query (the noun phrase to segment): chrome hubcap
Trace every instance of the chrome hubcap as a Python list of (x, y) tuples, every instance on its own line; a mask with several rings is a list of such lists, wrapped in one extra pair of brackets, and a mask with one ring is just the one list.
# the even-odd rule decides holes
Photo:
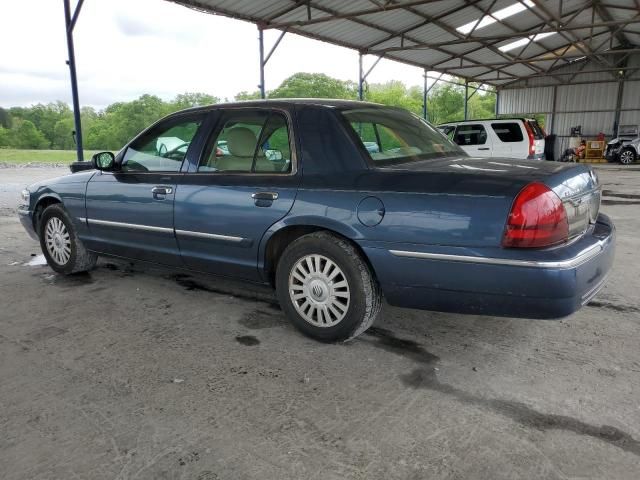
[(621, 163), (626, 164), (632, 163), (633, 159), (633, 155), (632, 152), (628, 151), (626, 151), (621, 154), (620, 159)]
[(50, 257), (59, 265), (64, 265), (69, 261), (71, 253), (71, 245), (70, 236), (63, 222), (58, 217), (53, 217), (48, 220), (45, 230), (45, 244)]
[(346, 277), (340, 268), (331, 260), (323, 255), (312, 254), (303, 257), (297, 261), (291, 271), (289, 278), (289, 293), (293, 304), (299, 314), (309, 323), (318, 327), (329, 327), (337, 325), (344, 317), (348, 311), (350, 300), (350, 290)]

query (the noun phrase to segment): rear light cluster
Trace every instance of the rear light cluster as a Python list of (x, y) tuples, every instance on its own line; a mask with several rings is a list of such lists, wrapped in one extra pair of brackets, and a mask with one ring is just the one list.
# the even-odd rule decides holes
[(529, 143), (529, 155), (531, 156), (535, 155), (535, 136), (532, 127), (528, 121), (525, 121), (524, 123), (526, 131), (528, 135)]
[(560, 198), (547, 186), (538, 182), (528, 184), (517, 196), (509, 214), (502, 243), (503, 247), (516, 248), (531, 248), (552, 246), (568, 240), (569, 228), (567, 214)]

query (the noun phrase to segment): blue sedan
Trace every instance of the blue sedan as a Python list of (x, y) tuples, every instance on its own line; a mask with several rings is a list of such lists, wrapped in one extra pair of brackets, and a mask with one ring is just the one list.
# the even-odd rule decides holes
[(594, 297), (604, 283), (614, 258), (615, 230), (611, 220), (599, 212), (601, 186), (590, 166), (470, 157), (429, 124), (404, 110), (361, 102), (317, 100), (293, 100), (238, 103), (185, 110), (162, 119), (138, 135), (116, 155), (106, 151), (92, 157), (93, 169), (35, 184), (24, 191), (19, 216), (28, 233), (39, 242), (50, 267), (61, 275), (90, 270), (102, 254), (273, 285), (286, 316), (304, 333), (322, 341), (348, 340), (365, 331), (377, 318), (384, 298), (391, 305), (439, 311), (530, 318), (558, 318), (571, 314)]

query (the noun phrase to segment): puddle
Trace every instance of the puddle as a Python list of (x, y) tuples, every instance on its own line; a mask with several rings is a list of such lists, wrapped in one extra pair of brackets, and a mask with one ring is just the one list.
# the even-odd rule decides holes
[(260, 341), (254, 336), (248, 335), (244, 335), (246, 336), (237, 336), (235, 337), (236, 341), (242, 345), (249, 346), (254, 346), (260, 344)]
[(45, 256), (42, 254), (33, 257), (30, 261), (23, 264), (23, 266), (43, 266), (47, 264)]

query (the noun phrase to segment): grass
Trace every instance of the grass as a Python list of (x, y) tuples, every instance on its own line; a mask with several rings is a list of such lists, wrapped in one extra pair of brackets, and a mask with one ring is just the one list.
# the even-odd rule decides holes
[[(32, 150), (10, 149), (0, 148), (0, 163), (19, 164), (35, 163), (64, 164), (69, 164), (76, 160), (76, 150)], [(96, 151), (84, 150), (84, 159), (89, 160)]]

